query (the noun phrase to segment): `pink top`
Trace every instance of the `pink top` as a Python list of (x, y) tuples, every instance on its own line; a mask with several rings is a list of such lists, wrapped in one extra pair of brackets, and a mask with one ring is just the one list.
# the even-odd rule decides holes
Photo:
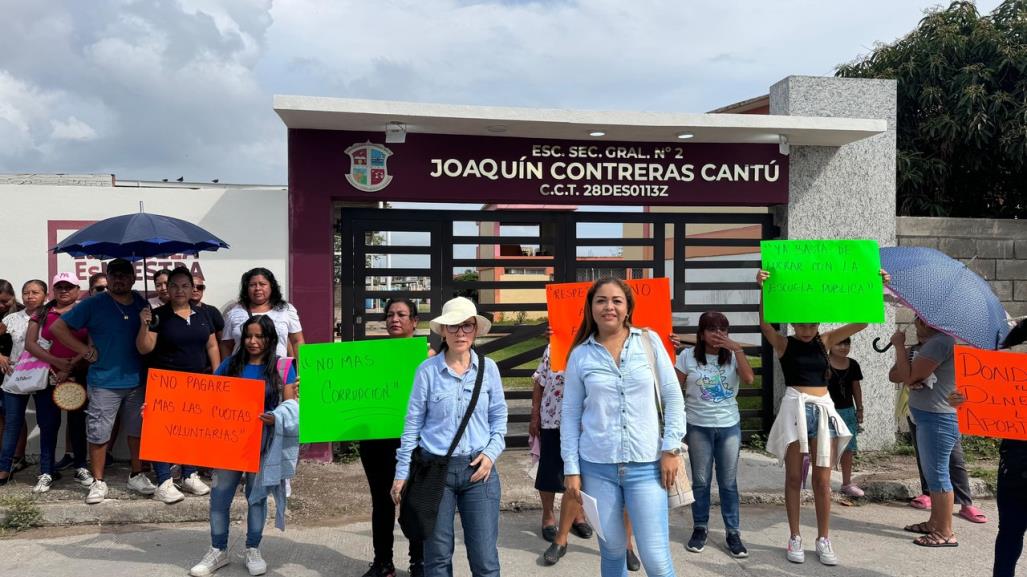
[[(61, 358), (72, 358), (76, 356), (76, 353), (62, 344), (59, 340), (55, 338), (49, 327), (62, 315), (55, 310), (50, 309), (41, 330), (40, 336), (52, 343), (49, 352), (56, 357)], [(88, 332), (85, 328), (71, 332), (77, 339), (83, 343), (88, 343)]]

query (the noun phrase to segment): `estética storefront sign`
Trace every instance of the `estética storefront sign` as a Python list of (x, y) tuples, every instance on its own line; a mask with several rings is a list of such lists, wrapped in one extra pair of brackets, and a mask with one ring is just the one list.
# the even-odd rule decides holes
[(291, 164), (323, 186), (331, 184), (333, 197), (343, 200), (446, 202), (666, 205), (764, 205), (788, 202), (788, 158), (779, 153), (777, 144), (744, 144), (581, 141), (408, 133), (405, 142), (384, 144), (384, 134), (340, 131), (294, 130), (290, 134)]

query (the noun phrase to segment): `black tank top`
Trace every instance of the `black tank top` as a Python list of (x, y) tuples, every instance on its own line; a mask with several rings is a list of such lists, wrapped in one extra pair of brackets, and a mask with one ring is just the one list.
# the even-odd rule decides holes
[(826, 374), (828, 367), (828, 362), (822, 343), (815, 339), (808, 342), (804, 342), (790, 335), (787, 339), (788, 343), (784, 353), (779, 359), (787, 386), (813, 386), (818, 387), (827, 386)]

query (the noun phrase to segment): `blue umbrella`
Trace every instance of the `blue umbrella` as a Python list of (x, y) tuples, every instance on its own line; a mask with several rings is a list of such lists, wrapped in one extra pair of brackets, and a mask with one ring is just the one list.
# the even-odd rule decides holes
[(903, 304), (909, 307), (925, 322), (932, 327), (978, 348), (994, 350), (998, 348), (1010, 330), (1004, 308), (988, 282), (972, 271), (964, 264), (935, 249), (916, 247), (886, 247), (880, 249), (881, 265), (892, 277), (887, 289)]
[(80, 230), (50, 249), (55, 253), (67, 253), (75, 257), (90, 255), (101, 259), (122, 258), (133, 261), (151, 257), (182, 253), (194, 255), (201, 251), (212, 251), (230, 247), (227, 243), (195, 224), (168, 216), (140, 212), (105, 219)]

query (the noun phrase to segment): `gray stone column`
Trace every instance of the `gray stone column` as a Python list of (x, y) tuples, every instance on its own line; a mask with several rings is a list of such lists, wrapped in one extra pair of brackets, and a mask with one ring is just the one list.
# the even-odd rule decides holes
[[(861, 118), (884, 118), (889, 123), (887, 132), (841, 147), (790, 146), (789, 203), (777, 209), (778, 222), (782, 229), (782, 239), (874, 239), (882, 246), (894, 246), (896, 242), (896, 81), (792, 76), (773, 85), (770, 90), (770, 114), (782, 115)], [(895, 390), (887, 377), (894, 353), (879, 354), (870, 346), (875, 336), (887, 341), (894, 329), (894, 315), (889, 306), (885, 325), (872, 325), (854, 337), (851, 355), (860, 363), (864, 374), (862, 385), (865, 412), (864, 431), (859, 440), (860, 449), (882, 449), (894, 443), (896, 426), (894, 418)], [(775, 363), (776, 398), (780, 400), (784, 386), (779, 366)], [(832, 328), (824, 324), (822, 331)]]

